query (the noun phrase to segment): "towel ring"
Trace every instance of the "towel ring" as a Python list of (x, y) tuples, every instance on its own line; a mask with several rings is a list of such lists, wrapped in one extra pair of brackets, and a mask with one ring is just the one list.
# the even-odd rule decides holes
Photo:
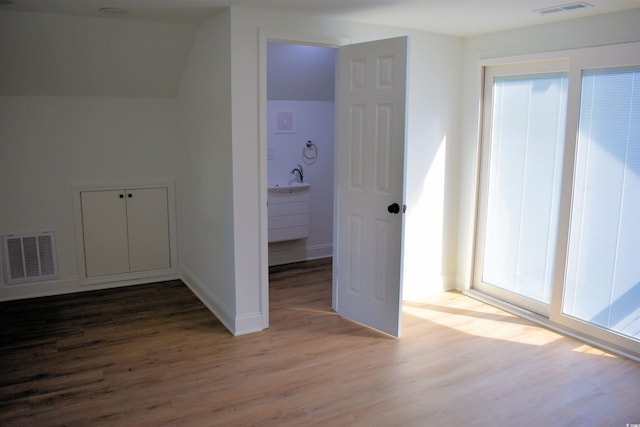
[(303, 149), (303, 157), (308, 160), (314, 160), (317, 158), (318, 150), (317, 146), (312, 142), (309, 139), (305, 145)]

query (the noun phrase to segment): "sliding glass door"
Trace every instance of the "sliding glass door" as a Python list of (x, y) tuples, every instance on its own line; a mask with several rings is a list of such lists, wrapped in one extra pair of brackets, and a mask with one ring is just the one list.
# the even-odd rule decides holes
[(480, 264), (478, 270), (481, 274), (476, 283), (476, 287), (490, 294), (525, 307), (540, 314), (548, 315), (551, 296), (560, 193), (565, 126), (568, 76), (566, 72), (558, 72), (565, 64), (548, 64), (551, 71), (534, 74), (516, 74), (528, 70), (517, 67), (503, 67), (488, 73), (486, 90), (491, 96), (491, 114), (485, 118), (487, 144), (484, 151), (486, 168), (483, 182), (486, 195), (484, 201)]
[(486, 67), (480, 187), (473, 289), (547, 317), (550, 322), (640, 358), (640, 43), (569, 54), (564, 60)]
[(624, 69), (587, 70), (583, 73), (579, 125), (574, 180), (573, 197), (564, 292), (563, 313), (572, 317), (627, 336), (640, 339), (640, 67)]

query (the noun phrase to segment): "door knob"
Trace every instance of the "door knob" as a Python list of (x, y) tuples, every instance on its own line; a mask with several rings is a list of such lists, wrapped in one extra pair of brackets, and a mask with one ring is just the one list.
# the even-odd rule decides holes
[(396, 203), (392, 203), (394, 204), (389, 205), (387, 209), (388, 209), (388, 212), (394, 214), (398, 214), (400, 211), (400, 206)]

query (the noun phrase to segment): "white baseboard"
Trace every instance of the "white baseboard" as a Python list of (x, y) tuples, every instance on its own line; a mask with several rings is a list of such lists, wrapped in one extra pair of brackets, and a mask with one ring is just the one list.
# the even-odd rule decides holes
[(442, 276), (443, 284), (443, 290), (446, 291), (456, 289), (456, 283), (457, 277), (455, 273), (449, 273), (451, 274), (446, 274)]
[(189, 270), (182, 266), (181, 271), (181, 279), (198, 298), (233, 335), (236, 335), (236, 322), (233, 315), (232, 315), (218, 302), (218, 298), (194, 275)]
[(270, 248), (269, 253), (269, 266), (279, 265), (316, 259), (327, 258), (332, 256), (333, 248), (332, 244), (322, 244), (324, 245), (319, 245), (300, 247), (286, 248)]
[(58, 295), (121, 287), (173, 280), (177, 280), (180, 278), (177, 274), (159, 275), (158, 276), (114, 281), (107, 281), (89, 284), (76, 278), (68, 278), (10, 285), (0, 285), (0, 301), (7, 301)]
[(0, 301), (7, 301), (50, 296), (114, 288), (173, 280), (182, 280), (197, 297), (233, 335), (241, 335), (256, 332), (263, 330), (261, 312), (251, 313), (234, 316), (220, 304), (218, 298), (197, 278), (187, 269), (183, 267), (180, 274), (158, 275), (151, 277), (112, 281), (105, 281), (97, 283), (82, 281), (77, 278), (60, 279), (10, 285), (0, 285)]
[(262, 323), (262, 316), (260, 312), (250, 313), (233, 316), (218, 302), (218, 298), (192, 273), (187, 269), (182, 267), (181, 271), (182, 275), (182, 280), (199, 299), (234, 336), (262, 331), (264, 329)]
[(235, 316), (235, 329), (234, 336), (242, 335), (261, 331), (264, 329), (262, 321), (262, 314), (259, 312), (255, 312), (253, 313), (249, 313)]

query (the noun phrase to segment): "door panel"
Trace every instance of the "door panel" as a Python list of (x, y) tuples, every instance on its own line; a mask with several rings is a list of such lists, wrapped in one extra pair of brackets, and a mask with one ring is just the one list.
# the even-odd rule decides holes
[(393, 105), (385, 104), (375, 106), (377, 110), (376, 119), (377, 128), (376, 137), (376, 166), (374, 170), (376, 177), (376, 191), (381, 194), (390, 194), (392, 185), (391, 178), (391, 161), (392, 137), (391, 133), (392, 127), (393, 109)]
[(347, 244), (349, 245), (347, 249), (350, 262), (348, 264), (350, 275), (347, 285), (350, 294), (357, 297), (361, 295), (363, 284), (363, 270), (362, 253), (364, 245), (364, 217), (361, 215), (349, 215), (349, 226), (347, 231), (348, 239), (345, 239)]
[(396, 272), (389, 272), (389, 258), (394, 255), (388, 252), (388, 242), (392, 241), (393, 237), (393, 226), (392, 221), (375, 219), (375, 240), (374, 245), (375, 251), (375, 262), (373, 265), (375, 269), (373, 278), (374, 284), (374, 291), (373, 296), (376, 301), (380, 303), (384, 303), (389, 300), (393, 301), (395, 292), (395, 288), (391, 286), (387, 286), (390, 274), (394, 274)]
[(348, 173), (350, 178), (349, 185), (352, 190), (364, 190), (363, 164), (364, 150), (364, 117), (365, 109), (364, 105), (350, 105), (350, 122), (349, 136), (346, 141), (349, 145), (349, 152), (350, 166)]
[(404, 37), (346, 46), (339, 49), (338, 62), (336, 173), (336, 205), (334, 259), (336, 271), (334, 275), (335, 309), (340, 315), (395, 336), (400, 334), (402, 235), (403, 213), (392, 213), (386, 208), (393, 203), (401, 205), (403, 200), (407, 39)]

